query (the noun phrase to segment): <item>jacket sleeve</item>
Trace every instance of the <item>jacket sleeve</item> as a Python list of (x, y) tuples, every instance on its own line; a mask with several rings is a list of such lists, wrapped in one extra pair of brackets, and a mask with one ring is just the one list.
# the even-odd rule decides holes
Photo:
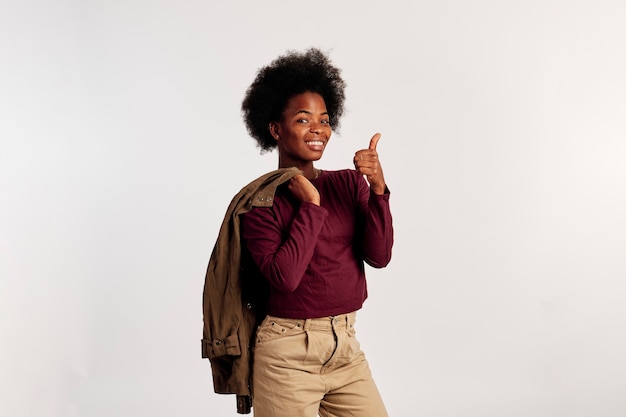
[[(232, 289), (228, 279), (219, 278), (220, 275), (231, 275), (231, 268), (223, 267), (215, 254), (219, 252), (220, 241), (218, 241), (214, 248), (205, 279), (203, 302), (204, 318), (205, 322), (203, 336), (203, 357), (209, 359), (222, 356), (237, 356), (241, 354), (241, 347), (237, 335), (237, 328), (241, 318), (236, 308), (238, 303), (237, 295)], [(230, 313), (224, 314), (225, 309)]]
[(239, 226), (236, 211), (229, 209), (230, 216), (225, 217), (211, 255), (205, 278), (203, 297), (203, 320), (202, 357), (210, 360), (212, 370), (214, 390), (217, 393), (233, 393), (241, 395), (250, 395), (248, 380), (249, 337), (252, 332), (250, 321), (246, 316), (246, 310), (242, 302), (240, 285), (241, 259)]

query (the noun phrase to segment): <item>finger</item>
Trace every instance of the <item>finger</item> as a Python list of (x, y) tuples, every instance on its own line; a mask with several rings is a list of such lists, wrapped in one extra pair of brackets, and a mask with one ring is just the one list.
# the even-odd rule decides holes
[(376, 133), (371, 139), (370, 141), (369, 148), (371, 150), (376, 150), (377, 144), (380, 139), (382, 135), (380, 133)]

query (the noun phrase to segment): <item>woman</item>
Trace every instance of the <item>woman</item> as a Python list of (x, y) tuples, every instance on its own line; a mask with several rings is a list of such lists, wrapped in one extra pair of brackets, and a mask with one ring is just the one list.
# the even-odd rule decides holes
[(271, 207), (255, 207), (241, 216), (241, 233), (243, 244), (269, 284), (268, 314), (257, 330), (253, 367), (253, 410), (256, 417), (357, 416), (370, 417), (387, 416), (382, 400), (374, 383), (366, 360), (355, 338), (355, 312), (361, 308), (367, 294), (363, 262), (377, 268), (385, 267), (390, 260), (393, 241), (392, 217), (389, 208), (389, 195), (376, 149), (381, 134), (373, 135), (368, 148), (356, 151), (353, 162), (355, 169), (331, 171), (317, 169), (314, 165), (322, 156), (343, 112), (345, 84), (338, 70), (320, 50), (311, 49), (303, 53), (290, 52), (260, 70), (247, 92), (242, 108), (247, 128), (263, 151), (278, 148), (278, 168), (296, 167), (302, 172), (277, 189)]

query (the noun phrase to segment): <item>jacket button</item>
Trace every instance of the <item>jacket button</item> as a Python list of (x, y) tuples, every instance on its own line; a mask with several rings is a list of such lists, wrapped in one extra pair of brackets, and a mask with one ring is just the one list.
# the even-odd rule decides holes
[(251, 303), (247, 303), (246, 306), (246, 307), (249, 311), (252, 307)]

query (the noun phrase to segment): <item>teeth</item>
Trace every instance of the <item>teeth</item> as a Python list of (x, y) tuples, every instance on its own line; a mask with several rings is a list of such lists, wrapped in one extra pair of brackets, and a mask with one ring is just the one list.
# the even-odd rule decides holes
[(324, 144), (322, 141), (307, 141), (306, 143), (310, 145), (321, 146)]

